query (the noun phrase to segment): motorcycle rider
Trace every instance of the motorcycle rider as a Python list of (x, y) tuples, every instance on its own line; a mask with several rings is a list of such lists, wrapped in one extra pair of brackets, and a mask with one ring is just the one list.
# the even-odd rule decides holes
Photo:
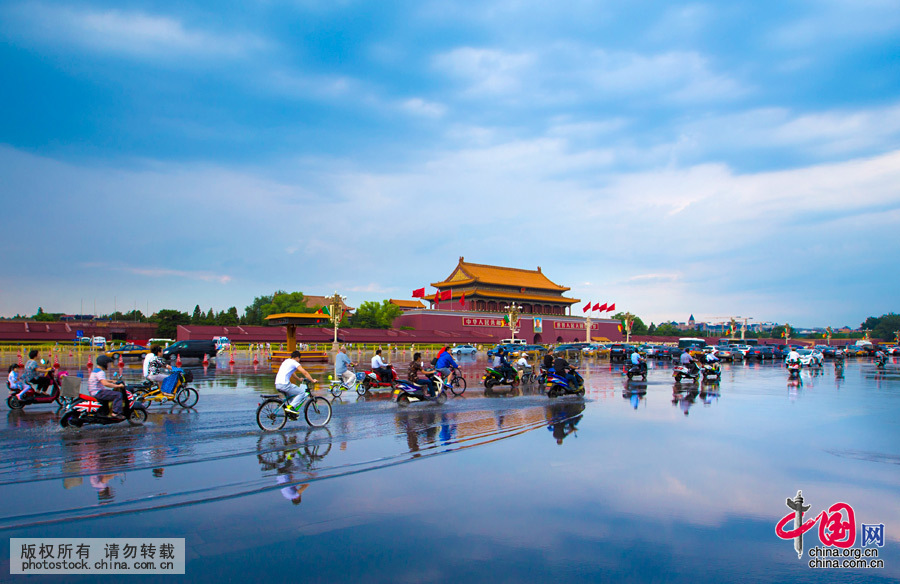
[(695, 374), (698, 368), (696, 361), (693, 357), (690, 352), (690, 348), (688, 346), (682, 353), (680, 357), (680, 364), (688, 369), (690, 374)]
[(800, 363), (800, 355), (796, 348), (792, 347), (785, 360), (786, 364), (796, 363)]
[(639, 367), (639, 372), (643, 373), (647, 371), (647, 365), (646, 360), (642, 357), (638, 351), (634, 351), (631, 355), (631, 360), (632, 366), (636, 366)]
[(543, 358), (542, 365), (543, 368), (548, 371), (552, 369), (554, 360), (552, 350), (548, 350), (546, 354)]
[(105, 355), (99, 355), (96, 360), (96, 366), (90, 375), (88, 383), (89, 394), (98, 401), (104, 401), (111, 402), (111, 407), (110, 418), (120, 420), (124, 419), (123, 410), (123, 392), (124, 384), (110, 381), (106, 378), (106, 372), (108, 365), (112, 362), (111, 358)]
[(52, 383), (51, 377), (47, 374), (51, 369), (49, 366), (44, 368), (39, 368), (37, 359), (39, 355), (39, 349), (32, 349), (29, 353), (29, 359), (25, 364), (23, 378), (23, 382), (35, 385), (38, 391), (45, 392)]
[(408, 368), (408, 380), (412, 383), (418, 386), (426, 386), (428, 389), (428, 394), (433, 398), (436, 394), (436, 388), (434, 383), (429, 375), (433, 370), (426, 369), (420, 352), (414, 354), (413, 359)]
[(444, 381), (448, 384), (453, 371), (454, 370), (460, 368), (449, 350), (449, 346), (445, 345), (442, 352), (438, 355), (436, 364), (435, 365), (435, 370), (441, 372)]
[(569, 384), (573, 388), (577, 386), (577, 380), (574, 374), (574, 370), (563, 356), (562, 352), (554, 359), (553, 366), (554, 372), (558, 375), (564, 376), (567, 380)]
[(300, 365), (301, 352), (296, 350), (291, 353), (290, 358), (286, 359), (281, 365), (276, 375), (275, 384), (276, 390), (284, 394), (290, 401), (287, 407), (296, 413), (300, 404), (309, 394), (309, 390), (304, 390), (291, 382), (292, 376), (297, 372), (303, 375), (311, 384), (315, 384), (316, 380)]
[(393, 383), (393, 377), (391, 367), (386, 364), (381, 357), (382, 349), (377, 349), (371, 361), (372, 370), (376, 373), (383, 382)]
[(874, 361), (877, 366), (884, 367), (886, 363), (886, 355), (883, 350), (879, 349), (875, 354), (875, 361)]
[(507, 357), (508, 354), (506, 350), (502, 349), (497, 352), (499, 359), (499, 367), (498, 369), (504, 379), (514, 380), (516, 376), (515, 370), (510, 364)]

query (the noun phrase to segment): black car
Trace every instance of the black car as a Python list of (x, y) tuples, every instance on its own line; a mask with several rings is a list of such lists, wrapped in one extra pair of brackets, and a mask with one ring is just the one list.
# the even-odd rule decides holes
[(835, 347), (828, 345), (816, 345), (815, 349), (821, 351), (825, 358), (835, 358)]
[(619, 343), (611, 344), (610, 351), (610, 361), (625, 361), (630, 355), (633, 349), (627, 345)]
[(772, 360), (776, 359), (777, 355), (774, 347), (769, 345), (764, 345), (758, 347), (762, 353), (761, 355), (761, 359), (766, 360)]
[(206, 354), (211, 358), (216, 356), (216, 343), (212, 340), (189, 340), (187, 341), (180, 341), (173, 344), (163, 350), (162, 355), (163, 359), (171, 359), (181, 355), (181, 358), (193, 358), (202, 359)]
[(762, 347), (756, 346), (751, 346), (751, 348), (746, 352), (745, 356), (746, 360), (754, 360), (763, 361), (763, 351)]

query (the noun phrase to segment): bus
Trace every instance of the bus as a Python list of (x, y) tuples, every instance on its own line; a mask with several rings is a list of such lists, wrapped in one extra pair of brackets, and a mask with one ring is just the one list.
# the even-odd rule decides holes
[(679, 338), (678, 345), (679, 349), (684, 349), (689, 348), (693, 350), (703, 350), (707, 345), (705, 339), (695, 338)]
[(740, 339), (720, 338), (718, 341), (719, 345), (739, 345), (756, 346), (759, 344), (758, 339), (754, 338), (748, 339)]

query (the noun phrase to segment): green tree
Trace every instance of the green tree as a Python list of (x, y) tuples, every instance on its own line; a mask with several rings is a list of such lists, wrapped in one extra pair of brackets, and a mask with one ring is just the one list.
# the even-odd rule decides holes
[(312, 313), (322, 307), (307, 306), (307, 300), (301, 291), (288, 293), (280, 289), (269, 296), (260, 296), (255, 298), (252, 304), (246, 307), (244, 315), (240, 320), (243, 324), (252, 325), (265, 325), (265, 316), (282, 313)]
[(192, 314), (190, 324), (195, 325), (202, 324), (203, 314), (200, 308), (199, 304), (195, 306)]
[(226, 311), (221, 311), (216, 314), (216, 324), (220, 326), (236, 326), (239, 322), (239, 316), (238, 318), (236, 307), (231, 307)]
[(379, 328), (383, 329), (390, 328), (393, 322), (402, 312), (396, 305), (391, 304), (387, 299), (380, 303), (372, 301), (363, 302), (357, 309), (354, 314), (349, 320), (350, 326), (358, 328)]
[(45, 313), (42, 307), (39, 307), (36, 314), (31, 318), (36, 321), (46, 322), (57, 321), (60, 315), (53, 313)]
[[(638, 316), (632, 315), (633, 319), (631, 333), (633, 335), (646, 335), (648, 330), (647, 326)], [(621, 312), (615, 314), (612, 318), (622, 322), (623, 332), (625, 331), (625, 313)]]
[(162, 309), (155, 314), (148, 320), (158, 324), (157, 333), (159, 337), (166, 338), (177, 338), (177, 326), (190, 324), (191, 320), (189, 315), (185, 312), (171, 309)]
[(862, 323), (861, 328), (871, 330), (871, 337), (882, 339), (886, 341), (895, 341), (895, 331), (900, 330), (900, 315), (896, 314), (892, 312), (878, 317), (869, 317)]

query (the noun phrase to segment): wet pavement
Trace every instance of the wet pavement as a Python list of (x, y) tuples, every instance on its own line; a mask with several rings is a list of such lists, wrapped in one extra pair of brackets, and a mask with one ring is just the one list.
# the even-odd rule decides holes
[[(789, 384), (784, 367), (772, 363), (724, 365), (719, 385), (674, 384), (670, 364), (654, 364), (647, 382), (626, 382), (619, 366), (600, 361), (583, 364), (587, 396), (549, 400), (538, 387), (526, 386), (513, 394), (485, 397), (479, 380), (485, 363), (472, 360), (462, 362), (469, 390), (443, 405), (417, 404), (401, 410), (383, 393), (335, 398), (333, 419), (325, 429), (311, 429), (303, 422), (290, 422), (282, 432), (261, 433), (254, 415), (260, 393), (272, 393), (273, 373), (244, 364), (192, 369), (201, 399), (194, 410), (154, 404), (146, 425), (61, 429), (56, 408), (44, 404), (1, 413), (0, 428), (4, 453), (0, 467), (0, 530), (5, 547), (0, 556), (0, 581), (9, 576), (9, 537), (184, 537), (190, 581), (221, 581), (510, 582), (579, 579), (621, 581), (874, 581), (900, 578), (900, 429), (900, 363), (895, 358), (882, 373), (869, 360), (849, 361), (840, 377), (829, 362), (819, 371), (805, 370), (800, 385)], [(775, 531), (775, 524), (790, 511), (784, 503), (802, 488), (811, 516), (841, 500), (852, 505), (858, 523), (885, 524), (884, 570), (812, 570)], [(806, 547), (819, 545), (815, 527), (805, 537)], [(176, 577), (140, 576), (145, 581), (168, 581)], [(126, 379), (140, 375), (134, 367), (123, 370)], [(33, 580), (59, 580), (52, 576), (28, 576)], [(68, 582), (95, 578), (66, 576)]]

